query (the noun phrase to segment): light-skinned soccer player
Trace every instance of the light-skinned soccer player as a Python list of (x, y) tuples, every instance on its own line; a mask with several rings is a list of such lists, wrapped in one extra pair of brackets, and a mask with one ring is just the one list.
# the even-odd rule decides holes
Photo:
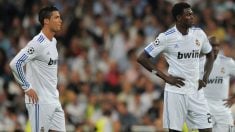
[[(39, 13), (39, 21), (42, 27), (41, 32), (34, 37), (24, 48), (20, 50), (10, 63), (11, 68), (15, 78), (21, 86), (25, 93), (25, 100), (26, 106), (28, 113), (32, 131), (34, 132), (49, 131), (58, 131), (62, 132), (65, 131), (65, 121), (64, 112), (61, 106), (59, 99), (59, 93), (57, 89), (58, 54), (56, 46), (57, 42), (54, 36), (55, 36), (56, 32), (60, 31), (62, 26), (62, 22), (60, 14), (57, 8), (52, 6), (48, 6), (41, 9)], [(24, 67), (26, 64), (26, 70), (24, 73)]]

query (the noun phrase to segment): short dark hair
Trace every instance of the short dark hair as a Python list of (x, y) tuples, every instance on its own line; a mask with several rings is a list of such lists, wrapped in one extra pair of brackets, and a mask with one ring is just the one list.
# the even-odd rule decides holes
[(182, 2), (175, 4), (172, 9), (172, 15), (175, 21), (177, 20), (177, 16), (182, 14), (184, 11), (184, 9), (188, 8), (192, 8), (191, 7), (188, 3)]
[(47, 6), (43, 8), (39, 11), (39, 21), (42, 26), (44, 26), (44, 19), (49, 19), (51, 16), (53, 11), (58, 11), (58, 9), (54, 6)]
[(219, 39), (215, 36), (211, 35), (213, 36), (209, 36), (208, 39), (211, 44), (219, 44), (220, 43)]

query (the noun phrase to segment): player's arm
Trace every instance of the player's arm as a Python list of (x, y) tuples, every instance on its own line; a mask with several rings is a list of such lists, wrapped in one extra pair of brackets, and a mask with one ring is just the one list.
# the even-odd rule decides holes
[[(235, 94), (232, 94), (234, 95), (230, 97), (227, 99), (222, 100), (226, 102), (223, 104), (227, 107), (231, 107), (234, 103), (235, 105)], [(235, 62), (231, 57), (230, 62), (228, 66), (230, 68), (229, 73), (230, 71), (230, 75), (235, 76)]]
[(176, 77), (169, 75), (169, 76), (165, 74), (160, 70), (159, 70), (156, 68), (155, 67), (151, 62), (150, 58), (151, 58), (146, 52), (142, 52), (140, 56), (139, 56), (137, 60), (139, 64), (140, 64), (144, 67), (150, 72), (153, 74), (157, 75), (158, 76), (163, 79), (166, 83), (168, 83), (172, 85), (174, 85), (180, 88), (182, 86), (184, 86), (184, 79), (180, 77)]
[(144, 53), (143, 51), (137, 59), (137, 62), (140, 64), (150, 72), (153, 74), (157, 75), (158, 76), (164, 80), (168, 79), (167, 78), (167, 75), (166, 75), (155, 67), (155, 66), (151, 61), (151, 56), (147, 54), (145, 50)]
[(140, 64), (150, 72), (158, 76), (164, 80), (166, 82), (172, 85), (174, 85), (178, 87), (184, 86), (184, 79), (180, 77), (172, 77), (174, 76), (164, 74), (162, 71), (157, 69), (153, 63), (152, 65), (151, 58), (154, 57), (158, 56), (161, 52), (165, 50), (167, 44), (166, 39), (164, 35), (165, 34), (160, 34), (156, 39), (156, 40), (148, 45), (140, 55), (137, 59), (138, 63)]
[(230, 108), (235, 102), (235, 95), (232, 96), (227, 99), (222, 100), (226, 102), (224, 104), (225, 106)]
[(214, 52), (213, 52), (211, 44), (210, 44), (208, 39), (205, 33), (203, 31), (201, 32), (204, 37), (204, 40), (202, 48), (202, 52), (206, 57), (206, 61), (204, 67), (204, 73), (202, 79), (203, 80), (199, 80), (199, 88), (197, 89), (201, 89), (202, 87), (206, 87), (207, 82), (210, 74), (212, 70), (214, 61)]
[(204, 68), (204, 74), (202, 80), (199, 80), (199, 89), (206, 86), (208, 79), (213, 67), (214, 59), (214, 55), (212, 51), (210, 52), (209, 53), (204, 56), (206, 56), (206, 60)]
[(24, 65), (28, 62), (35, 58), (37, 53), (36, 53), (35, 49), (36, 47), (32, 44), (31, 43), (33, 42), (29, 42), (29, 44), (24, 48), (14, 57), (10, 63), (10, 67), (14, 76), (16, 80), (21, 86), (25, 93), (30, 97), (29, 99), (34, 103), (36, 103), (38, 100), (37, 94), (36, 93), (32, 88), (30, 84), (26, 79), (24, 69)]

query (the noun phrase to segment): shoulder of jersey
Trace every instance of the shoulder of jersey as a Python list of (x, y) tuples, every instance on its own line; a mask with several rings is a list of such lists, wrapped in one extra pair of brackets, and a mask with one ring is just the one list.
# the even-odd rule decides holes
[(176, 29), (173, 27), (169, 29), (165, 32), (164, 31), (165, 36), (171, 35), (176, 32)]
[(191, 27), (190, 29), (193, 31), (201, 31), (203, 30), (199, 27)]
[(57, 42), (56, 38), (54, 38), (53, 36), (53, 40), (56, 44)]
[(40, 34), (36, 35), (33, 39), (33, 41), (38, 43), (39, 44), (43, 44), (44, 43), (46, 39), (45, 36), (41, 35), (43, 34)]
[(218, 57), (222, 60), (227, 61), (232, 61), (234, 60), (230, 57), (228, 57), (222, 54), (221, 53)]
[(202, 30), (200, 27), (194, 26), (190, 28), (193, 30)]

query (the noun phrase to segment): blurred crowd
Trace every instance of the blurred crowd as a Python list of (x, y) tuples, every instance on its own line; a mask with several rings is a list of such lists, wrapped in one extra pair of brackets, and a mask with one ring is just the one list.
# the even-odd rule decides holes
[[(63, 20), (63, 29), (56, 36), (58, 42), (57, 47), (59, 54), (58, 88), (60, 92), (61, 102), (65, 112), (66, 118), (66, 126), (68, 131), (94, 131), (94, 129), (102, 129), (102, 125), (105, 124), (105, 128), (109, 128), (114, 131), (137, 131), (143, 129), (151, 131), (162, 131), (162, 112), (164, 81), (157, 77), (152, 75), (145, 70), (136, 62), (136, 58), (145, 45), (153, 41), (158, 34), (165, 31), (174, 24), (171, 14), (171, 8), (173, 4), (179, 1), (173, 0), (16, 0), (0, 0), (0, 131), (25, 131), (27, 122), (27, 113), (24, 102), (24, 93), (14, 79), (9, 67), (9, 62), (27, 43), (30, 39), (40, 31), (40, 25), (38, 21), (38, 11), (43, 7), (47, 5), (55, 5), (59, 10)], [(209, 35), (214, 35), (220, 40), (223, 47), (223, 51), (225, 55), (235, 58), (235, 0), (190, 0), (186, 2), (191, 4), (195, 14), (195, 25), (200, 27)], [(167, 65), (164, 58), (160, 57), (152, 60), (158, 68), (167, 71)], [(231, 93), (235, 92), (235, 79), (231, 79)]]

